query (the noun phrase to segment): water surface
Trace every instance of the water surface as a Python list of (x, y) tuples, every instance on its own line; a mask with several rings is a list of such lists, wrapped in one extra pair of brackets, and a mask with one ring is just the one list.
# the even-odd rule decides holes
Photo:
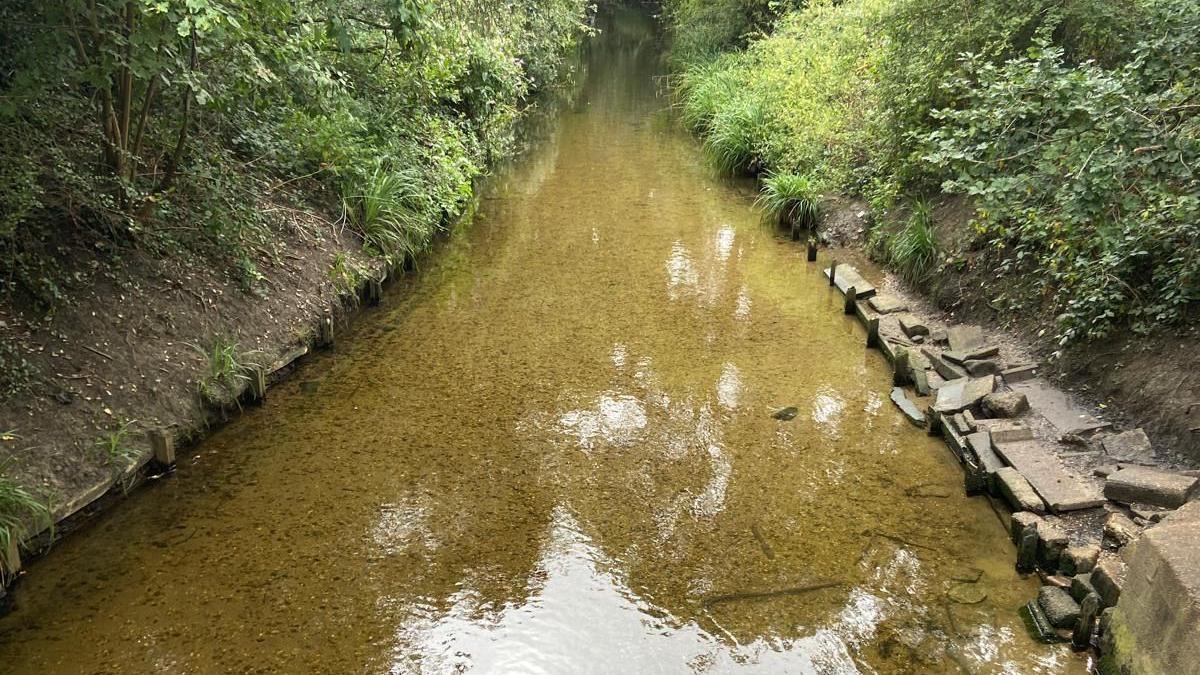
[[(1058, 673), (1082, 669), (1066, 649), (1033, 643), (1015, 612), (1037, 590), (1012, 572), (1013, 550), (987, 502), (962, 496), (962, 474), (944, 447), (908, 425), (887, 399), (891, 376), (798, 248), (761, 225), (744, 187), (713, 179), (693, 142), (674, 128), (656, 91), (657, 48), (648, 17), (623, 12), (588, 49), (588, 80), (575, 108), (559, 117), (548, 140), (490, 181), (474, 222), (356, 326), (354, 333), (195, 450), (173, 477), (142, 490), (32, 566), (18, 593), (19, 610), (0, 622), (0, 662), (7, 673), (306, 673), (955, 672)], [(799, 408), (795, 420), (779, 422), (771, 414), (786, 405)]]

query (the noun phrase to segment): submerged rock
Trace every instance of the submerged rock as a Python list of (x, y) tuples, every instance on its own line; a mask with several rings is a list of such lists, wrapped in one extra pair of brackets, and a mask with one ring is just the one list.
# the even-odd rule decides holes
[(792, 421), (798, 414), (798, 408), (794, 406), (790, 406), (778, 410), (772, 414), (772, 418), (782, 421)]

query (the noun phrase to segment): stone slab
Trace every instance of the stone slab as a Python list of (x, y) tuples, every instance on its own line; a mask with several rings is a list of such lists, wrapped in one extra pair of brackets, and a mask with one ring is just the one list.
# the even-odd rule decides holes
[(897, 319), (901, 329), (908, 337), (913, 338), (917, 336), (926, 336), (930, 333), (927, 325), (915, 316), (908, 314), (899, 314)]
[(1023, 423), (1005, 419), (977, 419), (976, 424), (979, 430), (991, 432), (993, 443), (1014, 442), (1028, 441), (1034, 438), (1032, 429)]
[(993, 392), (995, 385), (995, 378), (989, 375), (981, 378), (964, 378), (949, 382), (938, 389), (936, 401), (933, 408), (939, 412), (958, 412), (976, 405), (987, 395)]
[(1053, 425), (1060, 435), (1086, 433), (1107, 427), (1108, 423), (1101, 421), (1073, 402), (1065, 393), (1050, 385), (1042, 379), (1038, 378), (1010, 384), (1011, 390), (1025, 394), (1032, 409)]
[(1039, 369), (1037, 365), (1031, 364), (1016, 366), (1001, 371), (1001, 376), (1007, 384), (1012, 384), (1026, 381), (1032, 379), (1037, 376)]
[(873, 310), (881, 314), (888, 314), (907, 311), (909, 306), (900, 299), (890, 295), (884, 294), (878, 294), (868, 299), (868, 304)]
[(907, 396), (903, 388), (899, 387), (893, 387), (891, 394), (891, 399), (910, 422), (919, 427), (925, 427), (926, 423), (926, 418), (924, 414)]
[(1078, 476), (1068, 473), (1054, 453), (1037, 441), (997, 442), (993, 434), (993, 442), (998, 454), (1024, 477), (1054, 512), (1077, 510), (1101, 506), (1106, 501), (1096, 488)]
[[(856, 298), (861, 299), (869, 298), (877, 293), (875, 287), (864, 279), (852, 265), (840, 264), (836, 267), (835, 280), (835, 286), (843, 295), (852, 287), (856, 292)], [(827, 279), (830, 275), (830, 268), (825, 268), (824, 274)]]
[(986, 473), (993, 474), (1005, 466), (1004, 462), (996, 453), (993, 447), (990, 432), (980, 431), (969, 434), (966, 439), (968, 445), (979, 460), (981, 466)]
[(1137, 466), (1128, 466), (1108, 475), (1103, 493), (1108, 499), (1129, 504), (1144, 504), (1166, 508), (1177, 508), (1184, 505), (1195, 491), (1200, 479), (1188, 476)]
[(947, 330), (947, 338), (951, 351), (967, 353), (978, 347), (982, 347), (984, 340), (983, 331), (979, 326), (969, 325), (962, 325), (952, 327)]
[(1045, 505), (1034, 489), (1019, 472), (1010, 467), (1004, 467), (996, 472), (995, 474), (1001, 494), (1007, 499), (1014, 510), (1021, 510), (1040, 514), (1046, 511)]
[(1150, 464), (1154, 462), (1155, 456), (1151, 443), (1144, 431), (1139, 428), (1105, 437), (1101, 443), (1106, 453), (1115, 461), (1133, 463)]

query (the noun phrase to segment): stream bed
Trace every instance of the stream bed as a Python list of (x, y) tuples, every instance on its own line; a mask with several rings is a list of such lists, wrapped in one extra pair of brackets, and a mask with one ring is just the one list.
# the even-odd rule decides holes
[(803, 251), (760, 222), (750, 185), (715, 178), (696, 144), (672, 120), (661, 89), (659, 45), (649, 15), (620, 10), (585, 49), (585, 82), (577, 102), (556, 117), (545, 140), (487, 181), (476, 217), (325, 352), (269, 392), (266, 406), (249, 410), (187, 454), (174, 475), (141, 489), (35, 562), (15, 593), (16, 610), (0, 621), (0, 670), (6, 673), (686, 673), (690, 672), (897, 673), (1083, 673), (1085, 662), (1062, 645), (1043, 645), (1029, 638), (1016, 610), (1037, 594), (1037, 581), (1016, 576), (1007, 531), (985, 499), (964, 497), (962, 472), (943, 444), (910, 425), (888, 399), (891, 373)]

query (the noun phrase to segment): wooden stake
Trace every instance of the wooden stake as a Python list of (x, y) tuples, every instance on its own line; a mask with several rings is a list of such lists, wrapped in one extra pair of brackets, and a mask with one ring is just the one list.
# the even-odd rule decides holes
[(173, 467), (176, 462), (176, 455), (173, 435), (166, 429), (159, 428), (147, 431), (147, 437), (151, 446), (155, 462), (161, 466), (166, 468)]
[(793, 222), (791, 226), (791, 237), (792, 241), (799, 241), (801, 237), (801, 229), (797, 223)]
[(1016, 568), (1018, 572), (1025, 573), (1032, 572), (1036, 568), (1038, 541), (1037, 524), (1031, 524), (1025, 528), (1021, 535), (1018, 546)]
[(321, 348), (326, 348), (331, 347), (334, 343), (334, 333), (333, 318), (331, 313), (326, 313), (319, 322), (317, 346)]
[(878, 348), (880, 345), (880, 338), (879, 334), (880, 320), (877, 316), (868, 320), (867, 325), (867, 339), (866, 346), (869, 348)]
[(817, 254), (818, 250), (815, 241), (810, 238), (807, 245), (807, 262), (815, 262), (817, 259)]
[(249, 373), (249, 390), (252, 401), (257, 402), (264, 401), (267, 388), (266, 377), (266, 369), (262, 367), (252, 367)]
[(376, 306), (380, 304), (382, 295), (382, 282), (376, 279), (370, 279), (368, 282), (368, 304), (371, 306)]
[(1093, 592), (1087, 595), (1082, 602), (1080, 614), (1072, 636), (1072, 647), (1078, 651), (1089, 649), (1091, 645), (1091, 639), (1095, 630), (1097, 617), (1100, 607), (1100, 599), (1097, 593)]
[(20, 548), (18, 538), (10, 532), (7, 549), (4, 555), (3, 565), (7, 575), (11, 577), (19, 574), (23, 567), (20, 555)]
[(833, 288), (836, 284), (835, 280), (836, 276), (836, 270), (838, 263), (835, 261), (831, 261), (829, 280), (829, 285)]
[(857, 290), (853, 287), (849, 287), (844, 296), (844, 313), (847, 315), (853, 315), (855, 312), (855, 306), (857, 298)]
[(894, 373), (893, 380), (894, 386), (904, 386), (908, 381), (909, 361), (909, 354), (908, 350), (902, 347), (897, 347), (893, 364), (894, 368)]

